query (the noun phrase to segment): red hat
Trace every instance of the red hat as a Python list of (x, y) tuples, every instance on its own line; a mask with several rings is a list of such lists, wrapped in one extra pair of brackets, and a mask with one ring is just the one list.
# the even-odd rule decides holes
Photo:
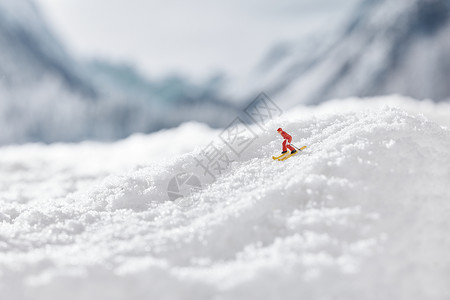
[(278, 128), (277, 131), (278, 132), (283, 131), (282, 128)]

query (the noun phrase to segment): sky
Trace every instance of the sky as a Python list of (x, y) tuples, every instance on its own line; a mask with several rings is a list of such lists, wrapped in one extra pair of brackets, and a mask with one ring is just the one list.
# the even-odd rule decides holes
[(52, 28), (73, 54), (87, 58), (96, 57), (111, 61), (130, 62), (150, 77), (161, 77), (171, 73), (183, 73), (195, 78), (204, 78), (221, 71), (233, 75), (238, 75), (255, 67), (273, 46), (280, 42), (297, 40), (306, 35), (314, 33), (320, 28), (326, 28), (332, 20), (338, 22), (358, 0), (278, 0), (231, 0), (227, 1), (209, 0), (120, 0), (36, 0)]

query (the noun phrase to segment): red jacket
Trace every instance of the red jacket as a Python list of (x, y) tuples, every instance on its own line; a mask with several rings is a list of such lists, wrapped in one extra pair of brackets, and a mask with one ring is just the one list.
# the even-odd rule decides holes
[(292, 139), (292, 136), (288, 134), (284, 131), (281, 131), (281, 134), (284, 139), (288, 141), (288, 143), (291, 143)]

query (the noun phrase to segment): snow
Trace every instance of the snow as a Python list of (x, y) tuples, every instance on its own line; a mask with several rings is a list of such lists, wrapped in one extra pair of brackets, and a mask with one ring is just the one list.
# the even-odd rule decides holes
[[(244, 153), (238, 156), (217, 138), (222, 132), (198, 123), (187, 123), (177, 128), (149, 135), (139, 135), (111, 144), (95, 143), (9, 146), (0, 148), (0, 293), (7, 299), (296, 299), (307, 299), (449, 299), (448, 279), (450, 275), (449, 198), (450, 132), (448, 128), (449, 105), (418, 101), (397, 96), (379, 98), (335, 100), (317, 107), (298, 107), (268, 124), (264, 130), (255, 125), (250, 128), (257, 135)], [(233, 160), (215, 180), (205, 175), (196, 161), (211, 141)], [(167, 188), (174, 176), (183, 172), (197, 176), (203, 187), (173, 201), (168, 200)], [(270, 156), (279, 152), (281, 141), (275, 130), (280, 126), (292, 135), (297, 146), (308, 145), (305, 151), (283, 162), (273, 161)]]

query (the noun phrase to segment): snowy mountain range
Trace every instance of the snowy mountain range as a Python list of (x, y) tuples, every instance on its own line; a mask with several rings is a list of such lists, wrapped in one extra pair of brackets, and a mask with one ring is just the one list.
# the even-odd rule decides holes
[(295, 51), (295, 45), (286, 45), (278, 50), (275, 62), (267, 61), (261, 65), (271, 65), (263, 71), (267, 78), (264, 83), (270, 93), (280, 98), (290, 99), (291, 103), (316, 103), (335, 98), (354, 96), (370, 96), (397, 93), (421, 99), (428, 98), (437, 101), (450, 100), (450, 85), (448, 80), (450, 72), (450, 2), (446, 0), (363, 0), (354, 12), (346, 26), (331, 38), (324, 41), (317, 41), (318, 37), (308, 46), (298, 47), (301, 51)]
[(156, 81), (147, 79), (133, 66), (96, 60), (88, 62), (73, 57), (52, 32), (32, 0), (0, 0), (0, 127), (9, 129), (0, 133), (0, 144), (33, 142), (78, 141), (89, 139), (98, 140), (113, 140), (125, 137), (135, 132), (150, 132), (192, 120), (204, 122), (216, 127), (226, 126), (232, 117), (261, 91), (266, 91), (285, 109), (300, 103), (314, 104), (338, 97), (355, 96), (367, 96), (396, 93), (412, 96), (419, 99), (428, 98), (442, 102), (450, 97), (448, 78), (450, 71), (450, 41), (449, 2), (445, 0), (364, 0), (351, 17), (346, 27), (335, 34), (317, 37), (312, 41), (303, 40), (297, 44), (287, 42), (277, 46), (260, 65), (256, 75), (238, 89), (245, 97), (229, 97), (227, 85), (221, 76), (214, 77), (201, 84), (193, 84), (186, 77), (175, 75)]

